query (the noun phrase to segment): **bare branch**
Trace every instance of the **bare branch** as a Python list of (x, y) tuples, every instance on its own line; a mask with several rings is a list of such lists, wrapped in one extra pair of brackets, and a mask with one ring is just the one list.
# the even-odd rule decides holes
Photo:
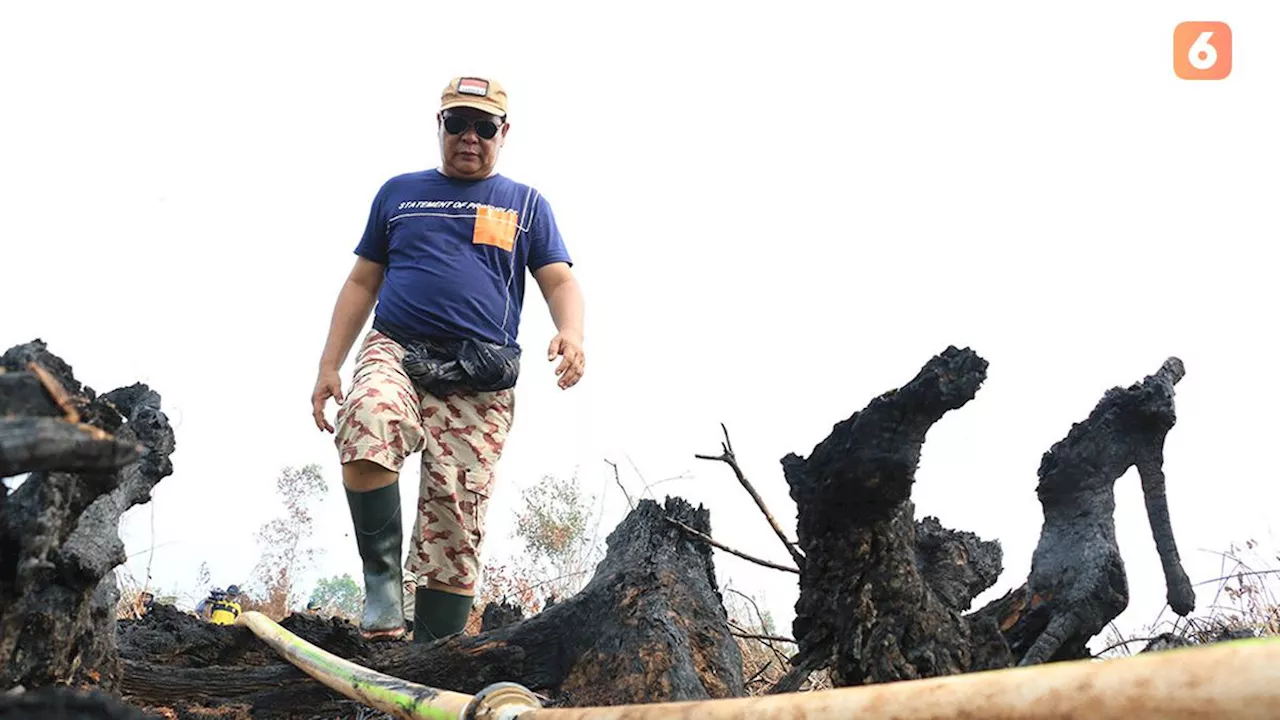
[(643, 490), (642, 495), (657, 500), (652, 490), (655, 486), (676, 480), (689, 478), (686, 472), (654, 482), (647, 481), (644, 474), (638, 467), (631, 456), (627, 454), (626, 458), (629, 464), (640, 480), (643, 486)]
[(1230, 575), (1220, 577), (1195, 583), (1194, 586), (1198, 586), (1231, 580), (1247, 576), (1258, 576), (1276, 574), (1280, 574), (1280, 569), (1269, 569), (1265, 570), (1256, 570), (1237, 572)]
[[(762, 613), (755, 599), (733, 588), (726, 588), (727, 591), (734, 593), (745, 599), (755, 611), (761, 630), (767, 629), (768, 625), (765, 621)], [(773, 640), (768, 636), (761, 636), (756, 638), (772, 651), (776, 658), (785, 666), (791, 666), (791, 659), (784, 654), (773, 644)], [(740, 632), (745, 632), (745, 629), (730, 621), (730, 625), (735, 627)], [(796, 643), (791, 639), (792, 644)]]
[(606, 459), (605, 462), (613, 468), (615, 481), (620, 489), (621, 489), (631, 509), (635, 510), (635, 505), (630, 495), (621, 481), (617, 464)]
[(776, 642), (795, 643), (794, 639), (786, 637), (742, 632), (730, 631), (733, 636), (741, 638), (772, 642)]
[(752, 607), (755, 611), (758, 621), (762, 629), (766, 628), (767, 624), (764, 619), (763, 613), (760, 609), (758, 604), (754, 598), (734, 588), (726, 588), (726, 591), (736, 594), (746, 600)]
[(1151, 642), (1155, 640), (1155, 637), (1136, 637), (1111, 644), (1092, 656), (1094, 659), (1101, 659), (1107, 653), (1113, 650), (1125, 647), (1130, 644), (1141, 642)]
[(722, 444), (722, 454), (718, 456), (712, 456), (701, 454), (695, 454), (695, 458), (700, 459), (724, 462), (731, 468), (738, 480), (749, 493), (774, 531), (782, 542), (797, 565), (803, 567), (805, 559), (795, 543), (789, 540), (761, 497), (746, 477), (739, 465), (733, 451), (727, 428), (721, 423), (724, 440)]
[(691, 535), (719, 549), (759, 565), (773, 569), (799, 574), (798, 569), (778, 564), (752, 556), (729, 547), (715, 540), (708, 535), (668, 516), (666, 520)]
[(767, 660), (761, 668), (754, 673), (752, 677), (747, 680), (744, 684), (749, 685), (761, 679), (764, 674), (773, 664), (773, 660)]

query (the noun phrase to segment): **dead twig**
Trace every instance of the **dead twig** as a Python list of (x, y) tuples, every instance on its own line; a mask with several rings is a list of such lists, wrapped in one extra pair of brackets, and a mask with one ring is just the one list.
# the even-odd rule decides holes
[(755, 599), (748, 595), (740, 591), (733, 588), (726, 588), (726, 592), (731, 592), (743, 598), (751, 605), (755, 612), (759, 623), (762, 630), (769, 625), (765, 622), (764, 616)]
[(651, 489), (658, 485), (677, 480), (688, 479), (687, 473), (682, 473), (678, 475), (666, 478), (652, 483), (647, 480), (630, 455), (626, 456), (627, 461), (643, 485), (643, 494), (656, 501), (657, 499)]
[(1111, 651), (1122, 647), (1126, 647), (1131, 644), (1141, 642), (1151, 642), (1155, 640), (1155, 637), (1136, 637), (1114, 643), (1104, 648), (1091, 656), (1095, 659), (1101, 659), (1107, 653)]
[(786, 637), (745, 632), (731, 631), (732, 635), (739, 638), (771, 642), (782, 642), (796, 644), (793, 639)]
[(612, 467), (615, 481), (616, 483), (623, 493), (631, 509), (635, 510), (635, 504), (627, 490), (621, 481), (617, 464), (606, 459), (605, 462)]
[(1267, 569), (1265, 570), (1254, 570), (1237, 572), (1230, 575), (1193, 583), (1196, 587), (1213, 583), (1228, 581), (1242, 577), (1264, 576), (1265, 575), (1280, 574), (1280, 569)]
[(800, 574), (798, 569), (778, 564), (752, 556), (729, 547), (715, 540), (710, 536), (684, 523), (669, 517), (665, 517), (666, 521), (678, 527), (687, 533), (721, 550), (762, 566), (777, 570)]
[[(765, 622), (764, 616), (755, 600), (751, 597), (733, 588), (726, 588), (726, 591), (734, 593), (745, 599), (755, 611), (761, 630), (767, 630), (769, 624)], [(791, 666), (791, 660), (774, 645), (774, 640), (769, 636), (761, 636), (753, 639), (755, 639), (761, 642), (772, 651), (776, 658), (785, 666)], [(743, 632), (745, 630), (730, 620), (731, 630), (731, 634), (735, 628), (731, 626), (736, 626), (739, 632)], [(794, 640), (788, 640), (793, 644), (795, 644)]]
[(805, 558), (794, 542), (789, 540), (761, 497), (746, 477), (739, 465), (731, 445), (730, 439), (725, 424), (721, 423), (724, 440), (722, 444), (722, 453), (717, 456), (695, 454), (695, 458), (700, 459), (724, 462), (731, 468), (738, 480), (749, 493), (774, 531), (782, 542), (799, 568), (803, 567)]
[(754, 673), (752, 677), (745, 681), (744, 685), (749, 685), (761, 679), (765, 672), (772, 666), (773, 660), (767, 660), (761, 668)]

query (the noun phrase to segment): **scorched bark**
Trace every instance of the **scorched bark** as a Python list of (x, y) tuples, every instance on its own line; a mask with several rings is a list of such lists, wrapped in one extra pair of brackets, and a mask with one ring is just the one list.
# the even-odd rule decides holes
[(49, 351), (44, 342), (38, 340), (12, 348), (0, 358), (0, 407), (5, 415), (4, 472), (33, 471), (12, 494), (0, 493), (0, 689), (21, 686), (29, 690), (60, 684), (95, 685), (109, 692), (119, 683), (115, 613), (118, 594), (114, 569), (127, 558), (117, 532), (120, 515), (131, 506), (147, 501), (154, 485), (173, 471), (168, 457), (174, 450), (174, 434), (160, 408), (160, 397), (144, 385), (134, 385), (99, 396), (76, 380), (70, 366)]
[[(969, 628), (960, 614), (976, 594), (994, 582), (1000, 571), (1000, 545), (944, 529), (935, 519), (917, 524), (910, 495), (924, 440), (930, 428), (949, 412), (971, 401), (986, 377), (987, 362), (970, 350), (952, 347), (930, 360), (908, 384), (875, 398), (865, 409), (838, 423), (807, 459), (789, 453), (781, 462), (798, 511), (797, 533), (805, 558), (793, 627), (799, 648), (794, 671), (774, 691), (794, 690), (811, 669), (829, 665), (834, 683), (843, 686), (966, 672), (971, 660)], [(959, 564), (943, 571), (946, 562)]]

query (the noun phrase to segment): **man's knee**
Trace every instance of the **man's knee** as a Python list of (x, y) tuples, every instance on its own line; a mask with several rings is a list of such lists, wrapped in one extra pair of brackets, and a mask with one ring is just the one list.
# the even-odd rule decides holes
[(397, 467), (388, 467), (374, 460), (357, 459), (345, 462), (342, 465), (343, 483), (347, 489), (357, 492), (365, 492), (385, 487), (397, 481), (399, 474)]
[(337, 414), (334, 441), (343, 465), (365, 461), (391, 471), (398, 471), (407, 456), (421, 450), (424, 442), (422, 426), (412, 399), (400, 397), (400, 389), (383, 384), (368, 382), (354, 386)]

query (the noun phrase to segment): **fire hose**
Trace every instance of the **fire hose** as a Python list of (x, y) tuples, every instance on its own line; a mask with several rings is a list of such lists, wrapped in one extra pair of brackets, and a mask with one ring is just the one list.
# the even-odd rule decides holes
[(1280, 718), (1280, 638), (1243, 639), (1102, 660), (1082, 660), (827, 690), (747, 697), (598, 707), (544, 708), (536, 694), (516, 683), (497, 683), (471, 695), (413, 683), (357, 665), (306, 642), (260, 613), (249, 611), (237, 620), (283, 657), (322, 684), (352, 700), (404, 720), (668, 720), (693, 717), (706, 720), (791, 718), (795, 719), (936, 720), (963, 718), (1042, 720), (1072, 718), (1131, 720), (1138, 718), (1234, 720)]

